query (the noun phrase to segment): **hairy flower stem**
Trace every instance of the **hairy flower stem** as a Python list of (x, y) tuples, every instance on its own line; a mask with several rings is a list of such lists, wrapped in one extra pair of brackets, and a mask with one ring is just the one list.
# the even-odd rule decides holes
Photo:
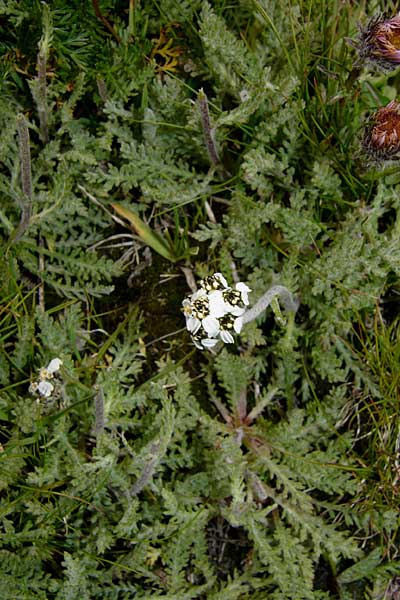
[(154, 471), (160, 458), (159, 453), (160, 447), (160, 443), (156, 441), (150, 444), (150, 452), (146, 460), (141, 474), (129, 492), (129, 496), (135, 496), (139, 494), (144, 488), (151, 479), (154, 473)]
[(17, 117), (18, 139), (20, 162), (21, 184), (23, 195), (21, 220), (12, 237), (14, 242), (18, 241), (25, 232), (29, 225), (32, 207), (32, 191), (31, 168), (30, 143), (30, 139), (28, 127), (26, 119), (23, 114), (19, 113)]
[(53, 27), (50, 9), (46, 3), (42, 3), (42, 21), (43, 33), (39, 43), (39, 50), (37, 56), (37, 77), (30, 83), (31, 92), (37, 107), (39, 122), (39, 133), (41, 141), (46, 145), (49, 140), (49, 108), (47, 98), (47, 66), (52, 40)]
[(245, 312), (243, 316), (243, 325), (256, 319), (271, 303), (277, 296), (279, 296), (286, 311), (295, 313), (298, 310), (299, 302), (294, 299), (290, 291), (285, 286), (276, 285), (269, 289), (257, 302), (253, 307)]
[(17, 122), (19, 143), (20, 165), (22, 190), (26, 198), (31, 199), (32, 195), (31, 168), (30, 143), (30, 139), (27, 121), (24, 115), (20, 113), (17, 117)]
[(108, 99), (108, 93), (105, 81), (101, 78), (100, 77), (96, 79), (98, 91), (100, 97), (104, 104)]
[(38, 72), (37, 81), (37, 93), (36, 98), (40, 127), (40, 137), (42, 142), (46, 144), (49, 140), (48, 121), (47, 91), (46, 73), (47, 65), (46, 51), (41, 49), (38, 54), (37, 59), (37, 68)]
[(210, 159), (213, 165), (217, 166), (220, 162), (214, 138), (213, 131), (211, 127), (208, 105), (208, 100), (206, 95), (201, 88), (198, 95), (199, 108), (200, 108), (201, 121), (207, 149)]
[(94, 433), (98, 436), (103, 433), (105, 425), (104, 406), (104, 395), (102, 387), (98, 386), (97, 392), (94, 398), (95, 408), (95, 420)]

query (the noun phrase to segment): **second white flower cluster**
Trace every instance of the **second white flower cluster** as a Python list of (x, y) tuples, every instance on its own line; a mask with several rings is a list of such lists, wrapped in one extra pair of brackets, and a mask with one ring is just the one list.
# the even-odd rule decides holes
[(246, 307), (249, 303), (248, 294), (251, 290), (248, 286), (241, 282), (237, 283), (234, 288), (228, 286), (227, 282), (221, 273), (215, 273), (214, 275), (207, 277), (199, 282), (200, 288), (188, 298), (183, 301), (183, 310), (186, 320), (186, 326), (196, 347), (200, 349), (211, 348), (220, 340), (226, 343), (234, 343), (232, 332), (240, 333), (243, 323), (243, 315), (246, 311)]
[(50, 380), (54, 379), (54, 375), (58, 372), (62, 364), (62, 360), (58, 358), (53, 358), (50, 362), (47, 367), (42, 367), (39, 371), (39, 377), (38, 381), (33, 381), (30, 385), (29, 392), (33, 394), (38, 394), (43, 397), (48, 398), (51, 396), (54, 390), (54, 386)]

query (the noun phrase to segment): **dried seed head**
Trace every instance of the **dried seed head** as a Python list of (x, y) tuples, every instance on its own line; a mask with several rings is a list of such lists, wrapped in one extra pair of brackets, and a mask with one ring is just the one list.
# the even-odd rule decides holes
[(400, 158), (400, 103), (393, 100), (385, 107), (381, 108), (369, 118), (366, 126), (362, 143), (363, 149), (373, 161), (378, 162), (385, 160), (396, 159)]
[(370, 62), (375, 64), (384, 71), (391, 71), (400, 65), (400, 13), (395, 16), (390, 18), (380, 15), (371, 19), (365, 28), (361, 28), (358, 43), (359, 56), (362, 61)]

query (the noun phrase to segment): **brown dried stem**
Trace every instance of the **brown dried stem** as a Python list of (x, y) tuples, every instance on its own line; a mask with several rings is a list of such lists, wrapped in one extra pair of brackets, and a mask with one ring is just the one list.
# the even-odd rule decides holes
[(120, 43), (121, 39), (113, 27), (102, 13), (100, 9), (98, 0), (92, 0), (92, 4), (96, 15), (102, 22), (104, 25), (113, 36), (118, 43)]

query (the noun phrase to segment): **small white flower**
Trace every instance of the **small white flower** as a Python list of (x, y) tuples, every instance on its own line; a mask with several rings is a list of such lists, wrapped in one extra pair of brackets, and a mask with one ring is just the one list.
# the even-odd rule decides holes
[(209, 316), (209, 301), (207, 292), (202, 288), (183, 301), (183, 310), (186, 320), (186, 326), (190, 333), (196, 334), (202, 325), (202, 320)]
[(237, 316), (242, 315), (245, 311), (245, 304), (244, 300), (248, 301), (246, 292), (243, 300), (243, 291), (238, 290), (234, 290), (231, 288), (228, 289), (222, 292), (224, 300), (226, 304), (226, 313), (233, 314)]
[(239, 95), (241, 102), (244, 102), (250, 99), (250, 93), (245, 89), (244, 89), (239, 92)]
[(218, 343), (218, 338), (208, 338), (206, 337), (202, 339), (199, 335), (194, 335), (196, 336), (192, 336), (192, 340), (195, 346), (200, 350), (208, 349), (213, 347), (214, 346)]
[(40, 381), (38, 385), (37, 390), (39, 394), (45, 397), (50, 397), (54, 389), (54, 388), (53, 384), (47, 381)]
[(212, 292), (210, 291), (221, 289), (228, 288), (228, 284), (226, 280), (221, 273), (216, 273), (213, 275), (205, 278), (199, 282), (200, 287), (207, 292)]
[(226, 280), (222, 274), (218, 272), (219, 273), (215, 273), (214, 276), (215, 278), (219, 279), (219, 280), (226, 289), (228, 286), (228, 284)]
[(61, 359), (57, 358), (53, 358), (55, 359), (52, 359), (47, 367), (47, 372), (51, 375), (52, 375), (58, 371), (63, 363)]
[(247, 306), (249, 303), (248, 297), (248, 293), (251, 292), (251, 288), (250, 288), (245, 284), (242, 282), (238, 282), (235, 287), (237, 291), (241, 292), (241, 298), (243, 303)]
[(194, 317), (191, 316), (186, 318), (186, 326), (189, 332), (195, 335), (200, 328), (201, 326), (201, 321), (198, 319)]

